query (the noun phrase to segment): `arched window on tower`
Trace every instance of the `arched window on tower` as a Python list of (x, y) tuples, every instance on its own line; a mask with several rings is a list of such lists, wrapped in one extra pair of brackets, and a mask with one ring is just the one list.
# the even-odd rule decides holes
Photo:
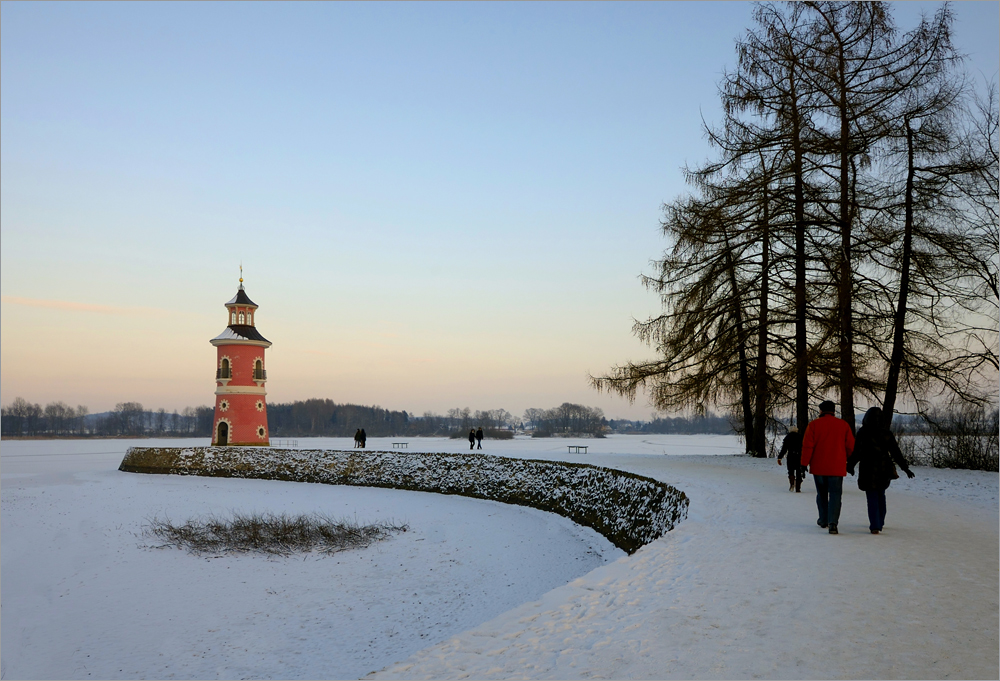
[(231, 379), (231, 369), (230, 360), (227, 358), (222, 358), (218, 378), (223, 379)]
[(262, 361), (258, 359), (255, 361), (254, 370), (254, 380), (265, 380), (265, 375), (262, 364)]
[(239, 324), (241, 324), (241, 325), (245, 323), (244, 318), (244, 313), (241, 311), (239, 314)]
[(231, 313), (231, 324), (236, 324), (236, 318), (237, 320), (236, 313), (235, 311)]
[(253, 316), (252, 312), (248, 312), (247, 315), (247, 322), (249, 325), (253, 325)]

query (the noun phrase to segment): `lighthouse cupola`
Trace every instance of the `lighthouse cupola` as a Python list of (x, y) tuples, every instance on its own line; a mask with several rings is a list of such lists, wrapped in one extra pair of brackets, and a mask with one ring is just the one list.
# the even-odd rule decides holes
[(272, 345), (256, 328), (255, 319), (258, 306), (250, 300), (243, 287), (242, 267), (239, 287), (235, 296), (226, 305), (227, 325), (224, 331), (210, 341), (217, 349), (216, 396), (212, 445), (217, 446), (241, 445), (269, 446), (265, 396), (266, 375), (265, 350)]

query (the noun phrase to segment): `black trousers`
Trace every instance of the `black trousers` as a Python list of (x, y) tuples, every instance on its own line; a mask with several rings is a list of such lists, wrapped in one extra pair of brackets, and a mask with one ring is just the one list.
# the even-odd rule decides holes
[(790, 485), (794, 485), (798, 491), (804, 478), (804, 473), (801, 466), (801, 454), (791, 455), (786, 457), (786, 464)]

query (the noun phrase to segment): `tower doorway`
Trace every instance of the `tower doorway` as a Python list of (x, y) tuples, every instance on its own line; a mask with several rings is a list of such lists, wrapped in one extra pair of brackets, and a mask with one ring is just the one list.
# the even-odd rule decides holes
[(228, 446), (228, 424), (224, 421), (220, 421), (217, 427), (217, 435), (216, 442), (217, 446)]

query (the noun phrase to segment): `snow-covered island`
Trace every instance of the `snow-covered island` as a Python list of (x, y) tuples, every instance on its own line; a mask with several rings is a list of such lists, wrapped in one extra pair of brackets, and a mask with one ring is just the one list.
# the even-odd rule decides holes
[[(996, 678), (998, 674), (998, 474), (916, 467), (917, 479), (895, 481), (889, 491), (885, 534), (869, 535), (863, 493), (847, 480), (840, 536), (831, 536), (816, 527), (814, 495), (788, 493), (784, 472), (773, 461), (741, 458), (735, 438), (720, 436), (621, 436), (589, 441), (589, 454), (567, 454), (563, 440), (487, 442), (487, 453), (504, 457), (592, 464), (658, 480), (683, 491), (690, 501), (688, 519), (629, 556), (596, 532), (555, 514), (493, 501), (422, 492), (263, 480), (123, 473), (117, 470), (128, 446), (196, 447), (204, 441), (6, 441), (2, 443), (0, 610), (3, 678), (324, 678), (514, 678)], [(368, 521), (392, 519), (407, 523), (411, 530), (364, 549), (325, 556), (310, 554), (276, 558), (250, 555), (195, 556), (176, 549), (153, 549), (141, 533), (154, 515), (181, 521), (203, 514), (251, 511), (320, 512)], [(462, 453), (463, 443), (431, 438), (410, 440), (410, 451)], [(304, 449), (350, 449), (348, 440), (300, 441)], [(368, 440), (372, 450), (392, 450), (390, 441)]]
[(457, 495), (535, 508), (559, 514), (583, 526), (591, 527), (619, 548), (631, 553), (666, 533), (687, 516), (688, 497), (666, 483), (616, 469), (583, 464), (465, 453), (440, 453), (303, 449), (285, 450), (262, 447), (197, 447), (193, 448), (135, 447), (129, 449), (118, 470), (127, 472), (263, 479), (368, 487), (377, 487)]

